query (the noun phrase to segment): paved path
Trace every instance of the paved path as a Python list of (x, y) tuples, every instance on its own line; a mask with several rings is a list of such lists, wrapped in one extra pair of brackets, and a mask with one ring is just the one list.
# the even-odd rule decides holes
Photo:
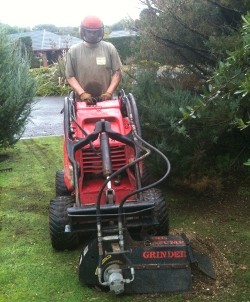
[(41, 97), (37, 98), (37, 102), (34, 106), (30, 116), (24, 132), (22, 138), (37, 137), (41, 136), (62, 135), (63, 133), (63, 114), (60, 113), (64, 105), (64, 101), (65, 97), (63, 96), (55, 96), (51, 97)]

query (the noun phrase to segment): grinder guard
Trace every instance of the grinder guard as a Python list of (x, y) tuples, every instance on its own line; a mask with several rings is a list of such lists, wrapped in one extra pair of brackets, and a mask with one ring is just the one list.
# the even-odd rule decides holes
[[(187, 291), (191, 289), (192, 285), (192, 280), (191, 271), (192, 265), (197, 265), (196, 257), (186, 240), (188, 240), (185, 235), (152, 236), (142, 241), (133, 241), (127, 232), (124, 238), (128, 249), (123, 253), (119, 253), (119, 249), (115, 243), (110, 242), (105, 244), (105, 254), (101, 260), (101, 278), (105, 281), (105, 274), (107, 275), (109, 270), (118, 277), (114, 282), (113, 278), (109, 281), (106, 277), (106, 286), (113, 292), (117, 294), (123, 293), (154, 293)], [(98, 251), (98, 244), (96, 238), (84, 249), (80, 257), (79, 272), (79, 278), (81, 282), (90, 286), (101, 286), (98, 277), (98, 272), (97, 263), (100, 261)], [(134, 274), (131, 274), (131, 267)], [(214, 275), (209, 276), (214, 278)], [(199, 254), (200, 258), (203, 256)]]

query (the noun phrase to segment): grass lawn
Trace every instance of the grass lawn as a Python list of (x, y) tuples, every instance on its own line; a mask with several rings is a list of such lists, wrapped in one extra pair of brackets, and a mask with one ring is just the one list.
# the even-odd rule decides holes
[(250, 275), (249, 270), (250, 260), (249, 256), (250, 244), (249, 206), (250, 194), (249, 183), (241, 184), (235, 189), (216, 200), (179, 193), (166, 191), (171, 216), (170, 225), (173, 231), (181, 229), (196, 240), (200, 238), (200, 242), (210, 251), (215, 262), (218, 275), (218, 281), (204, 281), (200, 279), (194, 280), (194, 289), (191, 293), (123, 296), (119, 297), (82, 286), (78, 280), (78, 259), (82, 248), (72, 252), (64, 252), (60, 253), (53, 251), (50, 243), (48, 223), (48, 208), (49, 202), (54, 196), (54, 177), (57, 170), (62, 169), (62, 137), (57, 137), (20, 140), (13, 149), (5, 150), (0, 153), (0, 191), (1, 195), (0, 204), (0, 302), (52, 301), (83, 302), (92, 301), (96, 302), (117, 301), (127, 302), (132, 301), (162, 302), (195, 301), (230, 301), (245, 302), (250, 301)]

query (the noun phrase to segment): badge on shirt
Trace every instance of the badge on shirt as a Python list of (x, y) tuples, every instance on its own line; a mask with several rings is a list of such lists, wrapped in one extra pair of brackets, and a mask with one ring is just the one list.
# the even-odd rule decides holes
[(99, 65), (106, 65), (106, 58), (104, 57), (96, 57), (96, 64)]

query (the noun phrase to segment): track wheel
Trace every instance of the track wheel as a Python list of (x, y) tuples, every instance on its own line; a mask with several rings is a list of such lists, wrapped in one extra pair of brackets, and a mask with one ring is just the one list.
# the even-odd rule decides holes
[(150, 169), (144, 166), (143, 165), (143, 170), (141, 178), (142, 186), (147, 186), (157, 181), (156, 177), (150, 172)]
[(64, 181), (64, 171), (62, 170), (58, 170), (60, 171), (56, 171), (55, 182), (56, 196), (70, 196), (71, 194), (72, 193), (68, 190)]
[(154, 217), (159, 223), (159, 224), (148, 228), (147, 231), (153, 235), (168, 235), (169, 233), (169, 222), (168, 211), (165, 199), (164, 198), (160, 189), (156, 188), (152, 188), (142, 192), (143, 199), (146, 201), (155, 201), (156, 205), (153, 212)]
[(69, 196), (57, 196), (50, 202), (49, 213), (49, 223), (51, 242), (54, 249), (58, 251), (68, 250), (72, 250), (76, 249), (79, 243), (78, 236), (76, 233), (65, 233), (65, 226), (69, 223), (69, 219), (67, 215), (67, 208), (73, 206), (73, 199)]

